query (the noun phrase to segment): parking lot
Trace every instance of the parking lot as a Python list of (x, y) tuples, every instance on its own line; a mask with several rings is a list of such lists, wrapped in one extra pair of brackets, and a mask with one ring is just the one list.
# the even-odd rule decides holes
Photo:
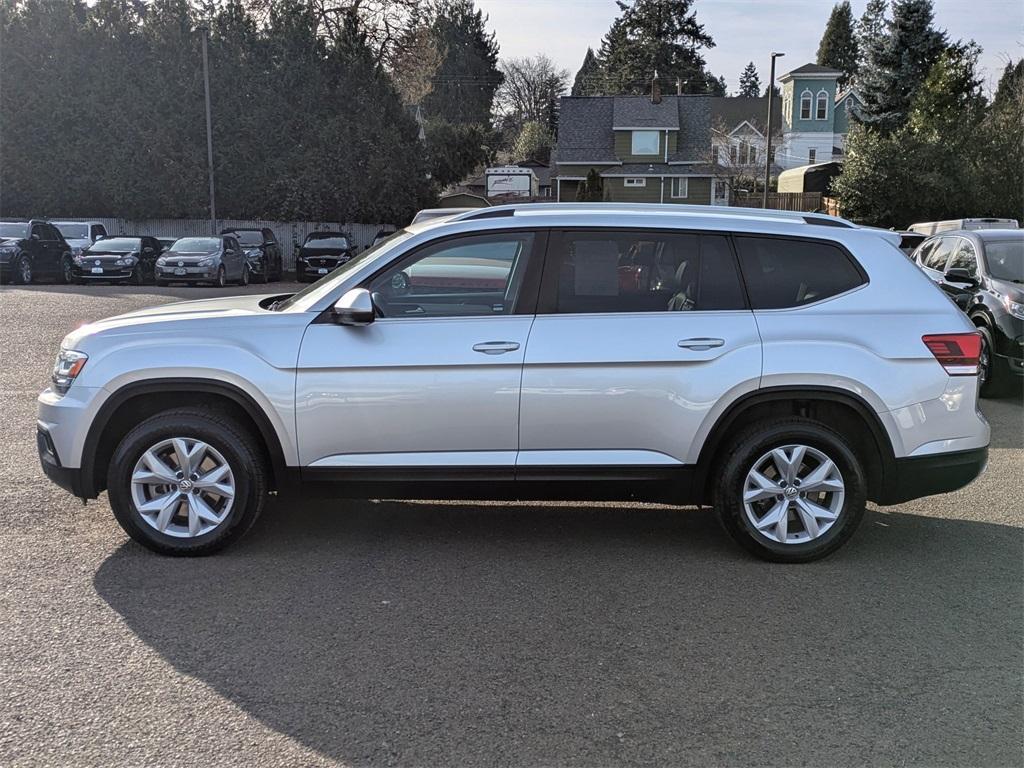
[(38, 286), (0, 289), (0, 391), (4, 441), (0, 466), (0, 765), (727, 765), (1017, 765), (1021, 761), (1024, 652), (1024, 409), (1019, 398), (982, 402), (994, 430), (989, 468), (977, 483), (955, 494), (869, 511), (853, 541), (825, 562), (783, 567), (751, 559), (726, 538), (710, 511), (649, 505), (275, 500), (249, 536), (221, 556), (193, 560), (160, 558), (127, 541), (103, 497), (84, 506), (44, 479), (35, 453), (35, 395), (45, 384), (62, 335), (79, 323), (161, 302), (237, 292), (241, 289)]

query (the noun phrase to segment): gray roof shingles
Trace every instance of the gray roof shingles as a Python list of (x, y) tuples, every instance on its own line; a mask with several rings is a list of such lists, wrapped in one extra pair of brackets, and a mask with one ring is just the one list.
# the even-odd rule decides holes
[(654, 104), (648, 96), (615, 96), (613, 100), (613, 120), (612, 129), (623, 129), (644, 128), (678, 130), (679, 126), (679, 112), (671, 97), (666, 97)]
[(612, 131), (613, 103), (612, 98), (602, 97), (562, 97), (559, 116), (558, 163), (580, 162), (611, 163), (617, 162), (614, 150), (614, 135)]

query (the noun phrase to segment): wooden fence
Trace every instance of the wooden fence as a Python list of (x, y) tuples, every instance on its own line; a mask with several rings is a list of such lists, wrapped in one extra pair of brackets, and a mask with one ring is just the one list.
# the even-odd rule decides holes
[[(770, 192), (768, 196), (767, 209), (808, 212), (824, 212), (823, 195), (819, 192)], [(741, 207), (762, 208), (762, 196), (758, 194), (752, 195), (736, 195), (730, 203), (734, 206)]]

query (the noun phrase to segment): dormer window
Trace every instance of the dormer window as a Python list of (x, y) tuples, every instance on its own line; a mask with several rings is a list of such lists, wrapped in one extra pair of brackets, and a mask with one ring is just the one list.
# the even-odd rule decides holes
[(659, 131), (653, 130), (634, 130), (631, 135), (631, 153), (636, 156), (643, 155), (659, 155), (660, 146)]
[(828, 93), (823, 90), (817, 94), (816, 111), (816, 120), (823, 120), (827, 119)]
[(801, 94), (800, 107), (800, 119), (805, 120), (811, 120), (812, 104), (812, 96), (811, 92), (806, 90)]

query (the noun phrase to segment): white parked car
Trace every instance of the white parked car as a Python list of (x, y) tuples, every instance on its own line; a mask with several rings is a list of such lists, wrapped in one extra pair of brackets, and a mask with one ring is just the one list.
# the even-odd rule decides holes
[(107, 232), (103, 223), (98, 221), (51, 221), (57, 228), (71, 247), (73, 256), (79, 256), (83, 250), (98, 240), (107, 236)]
[(317, 488), (340, 496), (402, 498), (624, 499), (713, 505), (729, 534), (755, 554), (776, 561), (807, 561), (831, 553), (852, 535), (869, 500), (885, 505), (963, 487), (983, 471), (990, 430), (977, 408), (980, 336), (964, 315), (895, 246), (891, 236), (824, 216), (691, 206), (635, 206), (603, 203), (495, 207), (408, 227), (297, 294), (210, 299), (155, 307), (84, 326), (64, 338), (50, 387), (39, 396), (38, 441), (43, 468), (55, 482), (86, 499), (106, 489), (116, 518), (132, 538), (161, 553), (198, 555), (225, 546), (250, 528), (271, 489)]

